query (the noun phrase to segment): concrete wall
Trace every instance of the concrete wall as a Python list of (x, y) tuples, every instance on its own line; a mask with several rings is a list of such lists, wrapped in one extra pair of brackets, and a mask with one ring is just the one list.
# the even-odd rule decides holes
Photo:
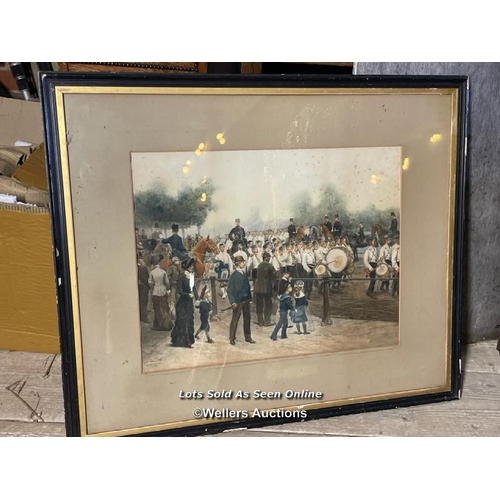
[(390, 63), (358, 62), (356, 74), (429, 75), (465, 75), (470, 77), (470, 122), (468, 158), (469, 162), (465, 248), (466, 261), (465, 268), (463, 318), (464, 340), (470, 343), (489, 338), (498, 338), (500, 331), (500, 63), (423, 63)]

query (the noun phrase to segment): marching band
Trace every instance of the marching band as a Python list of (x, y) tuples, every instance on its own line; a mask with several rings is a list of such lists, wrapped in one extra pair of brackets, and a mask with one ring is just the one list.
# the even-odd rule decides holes
[[(313, 228), (297, 227), (293, 219), (285, 230), (252, 231), (246, 232), (237, 218), (235, 227), (224, 237), (217, 236), (209, 251), (201, 257), (192, 252), (193, 248), (178, 235), (178, 224), (172, 224), (173, 236), (164, 239), (157, 226), (152, 237), (166, 255), (156, 255), (153, 249), (154, 269), (150, 270), (144, 258), (147, 252), (142, 251), (149, 240), (145, 239), (145, 231), (136, 231), (138, 242), (139, 269), (152, 275), (158, 274), (158, 280), (167, 282), (171, 276), (171, 268), (176, 269), (174, 261), (198, 260), (204, 271), (196, 277), (206, 279), (214, 277), (219, 281), (220, 293), (223, 299), (234, 297), (233, 274), (237, 273), (248, 284), (249, 296), (255, 295), (257, 307), (258, 325), (263, 326), (270, 325), (272, 297), (280, 299), (283, 306), (281, 324), (287, 325), (285, 303), (295, 303), (299, 298), (306, 305), (311, 299), (314, 283), (320, 292), (324, 292), (323, 278), (328, 278), (329, 290), (340, 289), (341, 283), (351, 278), (355, 270), (355, 255), (346, 232), (343, 232), (339, 217), (335, 214), (335, 224), (331, 223), (326, 215), (320, 231), (315, 232)], [(399, 233), (395, 216), (391, 211), (391, 230), (385, 235), (380, 234), (366, 238), (363, 263), (366, 278), (370, 278), (366, 295), (372, 299), (377, 299), (377, 292), (392, 293), (393, 298), (399, 296), (400, 258)], [(244, 308), (241, 304), (231, 303), (232, 308), (241, 306), (244, 313), (246, 329), (245, 340), (252, 343), (248, 324), (248, 303)], [(307, 334), (307, 317), (305, 313), (294, 321), (298, 333), (302, 333), (300, 323)], [(233, 322), (231, 342), (234, 346), (237, 317)], [(155, 326), (162, 312), (158, 306), (155, 310)], [(286, 327), (284, 325), (281, 338), (286, 338)], [(358, 236), (365, 232), (361, 222)], [(277, 337), (277, 329), (272, 336), (274, 341)], [(171, 257), (171, 264), (163, 265)], [(285, 300), (285, 294), (289, 295), (290, 301)], [(142, 302), (148, 303), (145, 295)], [(356, 249), (364, 247), (358, 244)], [(194, 238), (199, 243), (202, 239)]]

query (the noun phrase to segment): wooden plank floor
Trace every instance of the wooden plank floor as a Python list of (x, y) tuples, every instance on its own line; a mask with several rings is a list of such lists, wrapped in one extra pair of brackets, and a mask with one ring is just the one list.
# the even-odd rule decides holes
[[(354, 415), (350, 415), (306, 422), (267, 427), (259, 429), (228, 431), (213, 437), (250, 436), (289, 436), (299, 437), (328, 436), (475, 436), (479, 437), (500, 436), (500, 356), (496, 348), (496, 340), (466, 346), (462, 362), (464, 376), (462, 400)], [(11, 351), (0, 351), (0, 436), (65, 436), (61, 379), (60, 358), (54, 355)]]

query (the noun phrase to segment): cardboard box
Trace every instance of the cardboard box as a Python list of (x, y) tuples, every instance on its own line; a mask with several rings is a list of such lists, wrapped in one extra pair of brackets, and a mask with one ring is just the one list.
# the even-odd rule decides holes
[[(0, 299), (0, 349), (55, 353), (59, 353), (59, 338), (50, 218), (47, 207), (48, 199), (45, 160), (42, 146), (31, 153), (31, 148), (14, 148), (16, 141), (24, 141), (36, 145), (42, 144), (43, 134), (40, 103), (13, 99), (0, 98), (0, 145), (8, 147), (3, 157), (0, 193), (15, 195), (18, 201), (37, 204), (37, 207), (0, 202)], [(20, 158), (27, 153), (27, 160), (19, 167), (15, 158)]]
[(39, 102), (31, 101), (25, 101), (17, 99), (0, 98), (0, 144), (7, 146), (14, 146), (16, 141), (20, 140), (31, 143), (35, 145), (41, 144), (44, 140), (43, 135), (41, 107)]
[(0, 304), (0, 349), (53, 353), (59, 353), (59, 341), (52, 245), (49, 214), (46, 208), (42, 208), (0, 203), (0, 226), (2, 235), (0, 239)]

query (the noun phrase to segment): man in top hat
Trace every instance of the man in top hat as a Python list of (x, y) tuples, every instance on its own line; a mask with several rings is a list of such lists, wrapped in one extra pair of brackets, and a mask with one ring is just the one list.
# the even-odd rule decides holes
[(230, 325), (229, 338), (231, 345), (235, 345), (237, 327), (241, 315), (243, 312), (243, 326), (245, 341), (249, 343), (255, 343), (251, 336), (251, 329), (250, 304), (252, 297), (249, 282), (246, 271), (246, 263), (243, 257), (237, 256), (234, 260), (236, 268), (234, 272), (230, 275), (228, 283), (227, 292), (228, 298), (232, 308), (232, 317)]
[(293, 218), (290, 218), (290, 223), (287, 229), (289, 237), (289, 240), (291, 240), (296, 236), (297, 232), (296, 226), (295, 226)]
[(398, 220), (397, 222), (396, 216), (394, 212), (391, 212), (391, 223), (389, 231), (389, 236), (392, 237), (399, 235), (398, 224)]
[(343, 227), (340, 221), (339, 216), (338, 214), (335, 214), (335, 221), (333, 225), (333, 234), (335, 238), (340, 238), (341, 236), (342, 231)]
[(173, 234), (169, 237), (161, 240), (161, 243), (166, 244), (170, 244), (172, 251), (173, 256), (177, 257), (181, 260), (185, 259), (187, 251), (184, 247), (182, 238), (178, 235), (179, 229), (179, 225), (175, 223), (171, 226)]

